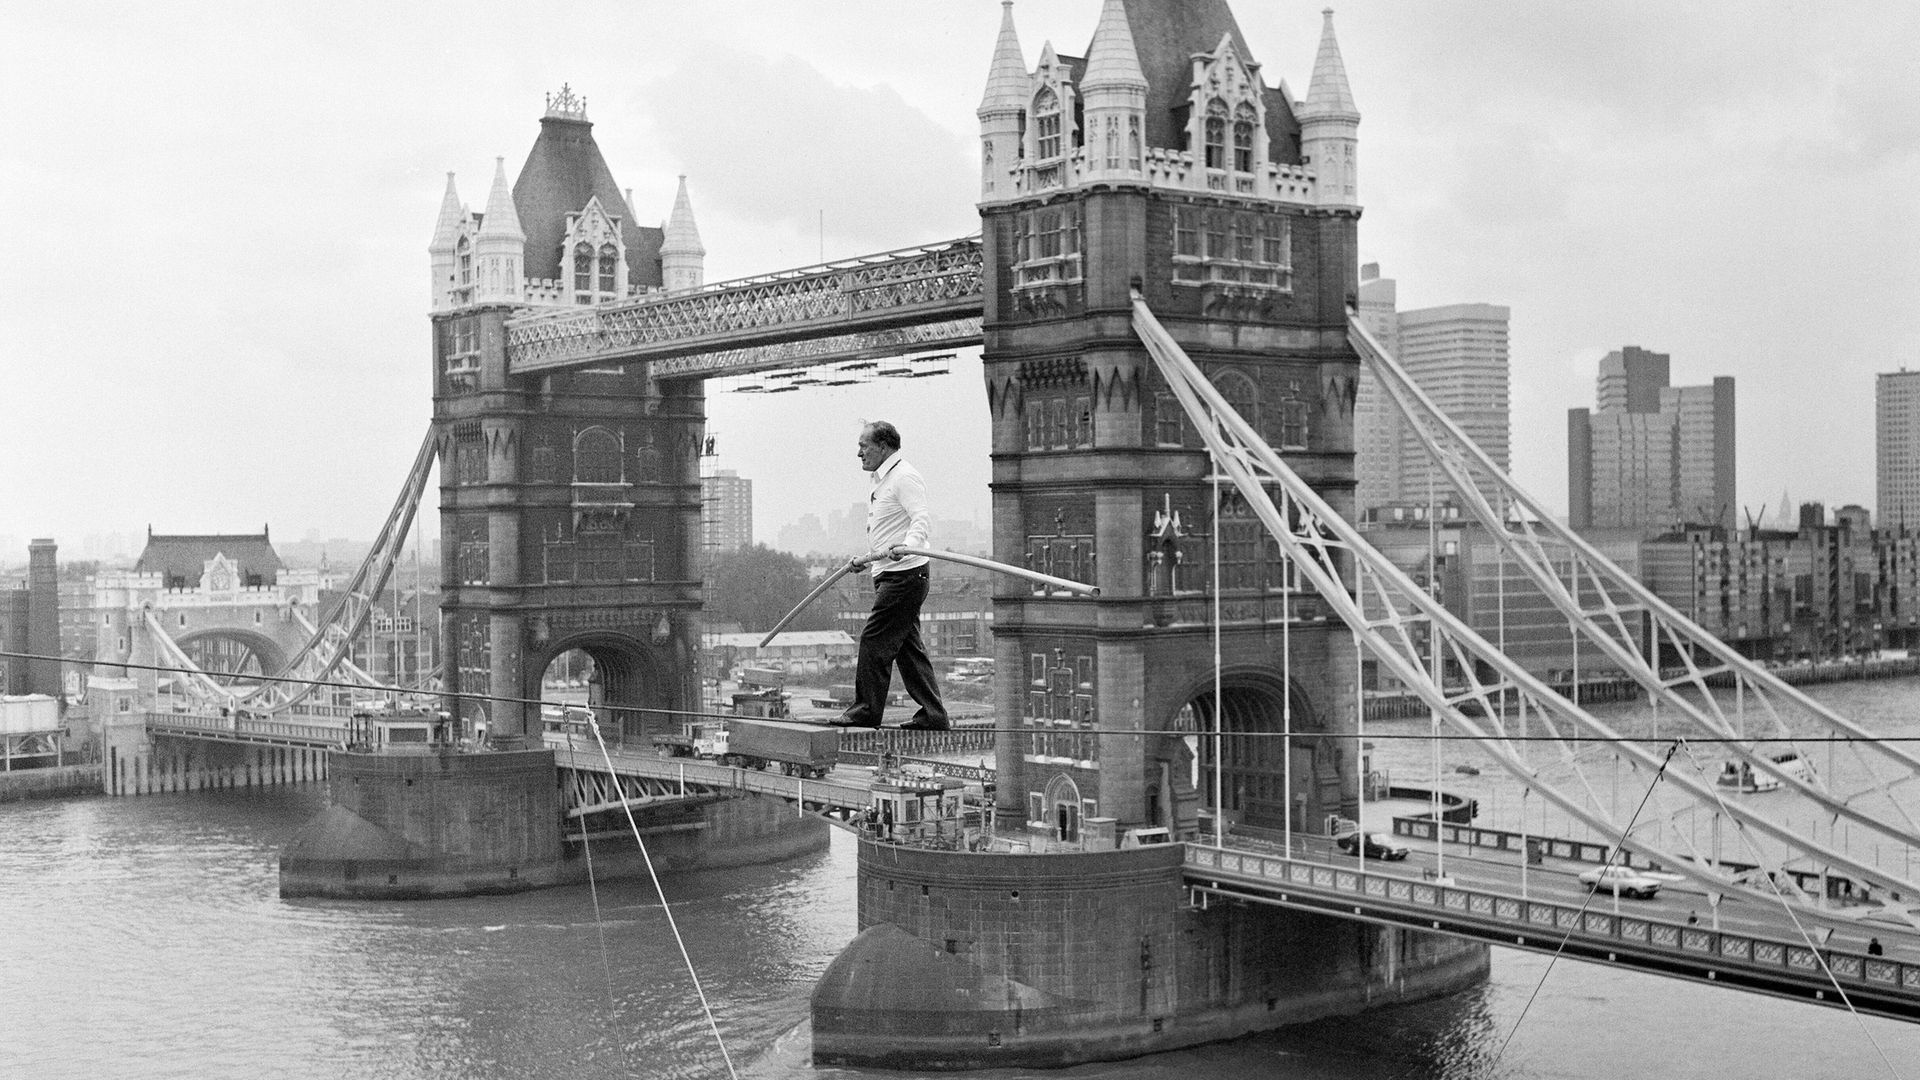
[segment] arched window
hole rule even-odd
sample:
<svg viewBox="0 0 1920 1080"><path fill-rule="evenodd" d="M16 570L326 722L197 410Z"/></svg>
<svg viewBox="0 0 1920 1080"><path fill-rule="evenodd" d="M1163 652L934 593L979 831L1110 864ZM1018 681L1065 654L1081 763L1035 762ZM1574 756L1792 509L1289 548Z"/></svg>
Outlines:
<svg viewBox="0 0 1920 1080"><path fill-rule="evenodd" d="M1259 424L1259 395L1253 381L1245 375L1234 371L1223 371L1211 379L1226 402L1249 424L1258 430Z"/></svg>
<svg viewBox="0 0 1920 1080"><path fill-rule="evenodd" d="M614 245L608 243L600 247L598 263L598 291L604 294L616 294L616 272L618 252Z"/></svg>
<svg viewBox="0 0 1920 1080"><path fill-rule="evenodd" d="M1241 172L1252 172L1254 165L1254 135L1257 123L1257 116L1251 105L1243 102L1235 110L1233 128L1234 154L1234 170Z"/></svg>
<svg viewBox="0 0 1920 1080"><path fill-rule="evenodd" d="M618 483L623 481L622 457L619 439L613 432L601 427L590 427L576 436L574 447L574 483Z"/></svg>
<svg viewBox="0 0 1920 1080"><path fill-rule="evenodd" d="M594 255L593 249L588 245L583 243L576 246L574 251L573 284L574 291L581 294L590 293L593 287Z"/></svg>
<svg viewBox="0 0 1920 1080"><path fill-rule="evenodd" d="M1061 128L1062 121L1059 97L1049 88L1043 88L1035 98L1033 107L1036 135L1036 159L1043 160L1058 157L1062 153Z"/></svg>
<svg viewBox="0 0 1920 1080"><path fill-rule="evenodd" d="M1138 117L1129 117L1128 156L1129 168L1134 171L1139 171L1142 167L1142 145L1140 127L1140 121Z"/></svg>
<svg viewBox="0 0 1920 1080"><path fill-rule="evenodd" d="M463 236L458 240L457 253L457 260L460 286L464 288L472 286L472 251L468 237Z"/></svg>
<svg viewBox="0 0 1920 1080"><path fill-rule="evenodd" d="M1118 170L1121 166L1120 138L1117 118L1108 117L1105 137L1105 167L1110 170Z"/></svg>
<svg viewBox="0 0 1920 1080"><path fill-rule="evenodd" d="M1210 169L1225 169L1226 140L1228 112L1225 103L1217 98L1208 103L1204 124L1204 166Z"/></svg>

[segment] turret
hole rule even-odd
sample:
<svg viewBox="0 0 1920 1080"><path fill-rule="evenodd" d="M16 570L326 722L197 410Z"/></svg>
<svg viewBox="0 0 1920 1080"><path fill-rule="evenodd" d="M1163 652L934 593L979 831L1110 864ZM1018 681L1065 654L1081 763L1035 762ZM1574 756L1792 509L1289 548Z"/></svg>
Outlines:
<svg viewBox="0 0 1920 1080"><path fill-rule="evenodd" d="M1317 205L1357 209L1357 128L1361 117L1353 99L1334 32L1331 8L1323 10L1323 31L1306 100L1297 111L1301 124L1302 153L1317 178Z"/></svg>
<svg viewBox="0 0 1920 1080"><path fill-rule="evenodd" d="M700 287L704 280L704 249L696 226L687 191L686 177L682 174L670 217L664 228L664 240L660 250L664 287L671 293Z"/></svg>
<svg viewBox="0 0 1920 1080"><path fill-rule="evenodd" d="M1003 19L985 91L977 113L981 127L982 151L982 202L1008 198L1014 194L1013 171L1022 156L1021 142L1024 132L1029 79L1012 17L1012 0L1003 0Z"/></svg>
<svg viewBox="0 0 1920 1080"><path fill-rule="evenodd" d="M1144 124L1148 83L1141 67L1122 0L1106 0L1088 55L1080 86L1084 117L1087 172L1095 176L1142 176Z"/></svg>
<svg viewBox="0 0 1920 1080"><path fill-rule="evenodd" d="M472 301L478 303L496 302L519 303L523 301L523 261L525 253L526 236L521 228L504 170L504 158L497 158L495 178L475 244L475 280Z"/></svg>
<svg viewBox="0 0 1920 1080"><path fill-rule="evenodd" d="M447 173L447 183L434 233L429 245L432 311L445 310L455 306L455 290L460 287L458 258L462 227L466 212L457 195L453 173Z"/></svg>

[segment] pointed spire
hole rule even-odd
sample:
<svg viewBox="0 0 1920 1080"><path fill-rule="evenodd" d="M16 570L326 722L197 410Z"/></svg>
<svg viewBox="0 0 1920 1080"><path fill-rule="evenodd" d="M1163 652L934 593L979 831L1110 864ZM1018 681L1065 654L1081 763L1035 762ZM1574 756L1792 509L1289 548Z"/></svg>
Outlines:
<svg viewBox="0 0 1920 1080"><path fill-rule="evenodd" d="M1303 119L1307 116L1358 120L1360 115L1351 93L1333 27L1333 9L1323 9L1323 32L1310 82L1307 99L1301 112Z"/></svg>
<svg viewBox="0 0 1920 1080"><path fill-rule="evenodd" d="M504 158L496 157L496 172L479 235L480 239L509 238L524 244L526 237L520 225L504 170Z"/></svg>
<svg viewBox="0 0 1920 1080"><path fill-rule="evenodd" d="M1092 40L1080 85L1083 93L1106 87L1127 87L1145 90L1148 84L1140 65L1137 52L1122 0L1106 0Z"/></svg>
<svg viewBox="0 0 1920 1080"><path fill-rule="evenodd" d="M456 245L460 226L466 213L459 199L455 185L454 172L448 171L446 187L434 232L429 248L430 252L452 251Z"/></svg>
<svg viewBox="0 0 1920 1080"><path fill-rule="evenodd" d="M702 255L706 253L701 241L690 204L685 175L680 175L677 195L668 221L665 227L661 253Z"/></svg>
<svg viewBox="0 0 1920 1080"><path fill-rule="evenodd" d="M1012 0L1003 0L1003 19L983 98L978 111L982 118L991 112L1024 108L1029 86L1029 77L1013 21Z"/></svg>

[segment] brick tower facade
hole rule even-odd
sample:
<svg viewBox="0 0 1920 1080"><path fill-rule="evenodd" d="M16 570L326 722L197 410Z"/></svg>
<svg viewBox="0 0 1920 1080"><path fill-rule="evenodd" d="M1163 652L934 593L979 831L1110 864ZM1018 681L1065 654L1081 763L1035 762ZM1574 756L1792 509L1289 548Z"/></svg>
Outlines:
<svg viewBox="0 0 1920 1080"><path fill-rule="evenodd" d="M1042 48L1037 69L1026 70L1008 7L982 105L982 221L987 266L984 363L992 425L995 548L1000 559L1101 586L1097 599L1044 591L999 599L996 609L997 713L1010 728L998 747L1000 813L1025 817L1037 843L1076 841L1083 830L1163 826L1189 832L1214 796L1213 716L1222 713L1224 806L1230 819L1280 825L1291 808L1296 828L1352 804L1357 785L1350 740L1314 738L1315 732L1352 734L1356 679L1353 640L1286 580L1287 567L1258 521L1224 483L1216 505L1207 452L1131 326L1131 289L1144 299L1239 411L1342 513L1352 510L1355 356L1346 340L1346 309L1358 290L1355 110L1329 16L1306 101L1266 84L1224 0L1108 0L1084 59ZM1215 608L1218 612L1222 708L1215 709ZM1294 731L1291 755L1280 738L1241 737Z"/></svg>
<svg viewBox="0 0 1920 1080"><path fill-rule="evenodd" d="M462 206L450 177L432 244L434 414L440 440L444 637L448 684L464 717L494 736L539 735L539 717L533 706L546 665L567 650L580 649L595 659L595 698L632 734L663 723L619 708L688 709L697 702L700 500L697 453L704 422L704 390L697 380L658 384L641 363L522 375L507 369L505 322L544 307L575 308L701 282L703 255L683 180L667 227L639 227L594 140L584 101L565 88L550 98L538 138L512 187L499 164L484 214Z"/></svg>

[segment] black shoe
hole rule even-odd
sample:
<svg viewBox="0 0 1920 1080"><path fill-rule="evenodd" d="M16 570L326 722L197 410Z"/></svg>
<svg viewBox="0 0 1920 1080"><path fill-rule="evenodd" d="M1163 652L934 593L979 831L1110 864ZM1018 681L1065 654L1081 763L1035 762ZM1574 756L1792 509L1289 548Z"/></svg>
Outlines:
<svg viewBox="0 0 1920 1080"><path fill-rule="evenodd" d="M949 723L944 720L936 721L926 718L917 718L899 726L899 730L934 731L946 731L950 729Z"/></svg>
<svg viewBox="0 0 1920 1080"><path fill-rule="evenodd" d="M844 728L854 728L877 729L883 726L876 720L871 720L849 713L844 713L828 721L829 725Z"/></svg>

